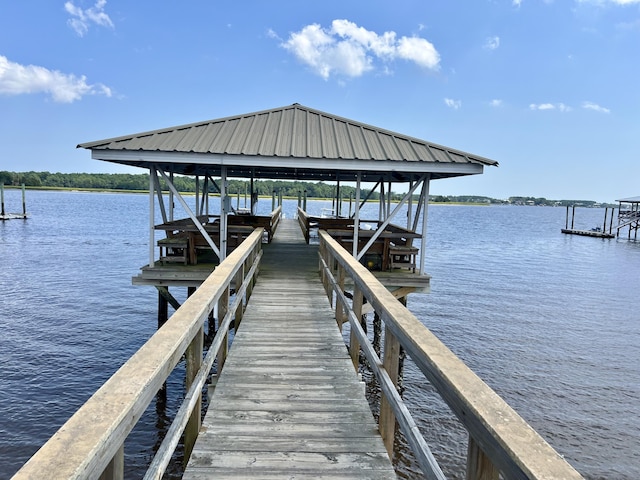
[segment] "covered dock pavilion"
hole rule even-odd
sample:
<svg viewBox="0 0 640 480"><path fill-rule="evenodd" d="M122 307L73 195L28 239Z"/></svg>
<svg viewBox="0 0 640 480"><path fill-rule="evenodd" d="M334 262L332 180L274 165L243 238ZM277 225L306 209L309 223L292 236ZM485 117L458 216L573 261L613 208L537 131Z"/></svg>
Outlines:
<svg viewBox="0 0 640 480"><path fill-rule="evenodd" d="M335 182L338 197L341 184L348 182L356 186L355 213L345 222L352 234L342 245L349 247L354 257L361 260L389 228L403 228L414 235L409 244L420 242L419 253L413 262L414 280L408 283L414 287L428 286L429 277L424 271L429 187L431 181L453 177L482 174L485 166L497 166L497 161L317 110L296 103L288 106L79 144L80 148L91 149L93 159L148 169L150 173L149 263L133 281L138 284L154 285L160 289L173 285L198 286L212 270L201 265L186 269L179 265L157 265L155 255L157 232L176 221L186 223L215 254L221 262L230 249L226 243L239 219L232 216L231 198L228 191L228 179L255 179ZM375 233L364 234L360 226L360 208L368 198L362 196L362 184L375 184L371 192L379 190L380 216ZM192 210L173 184L174 174L196 178L196 209ZM219 214L212 223L208 210L209 190L215 190L221 197ZM187 215L186 219L175 220L173 211L174 199L179 201ZM406 193L399 204L392 205L390 193L394 187ZM155 196L161 212L164 226L154 225ZM161 190L159 178L163 178L170 190L167 206ZM396 288L404 287L409 280L400 281L380 280ZM407 205L407 219L397 220L397 214L403 205ZM168 267L191 273L164 275ZM255 214L255 196L252 188L251 215ZM339 228L340 234L344 240L344 228ZM200 192L200 181L204 181L204 188Z"/></svg>

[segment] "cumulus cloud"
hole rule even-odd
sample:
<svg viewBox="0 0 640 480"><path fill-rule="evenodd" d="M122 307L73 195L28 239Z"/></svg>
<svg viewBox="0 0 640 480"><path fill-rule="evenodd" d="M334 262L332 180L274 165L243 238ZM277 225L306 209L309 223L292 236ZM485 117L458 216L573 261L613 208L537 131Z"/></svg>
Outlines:
<svg viewBox="0 0 640 480"><path fill-rule="evenodd" d="M610 113L610 109L601 106L595 103L587 101L584 101L582 105L583 109L592 110L601 113L609 114Z"/></svg>
<svg viewBox="0 0 640 480"><path fill-rule="evenodd" d="M456 100L448 98L444 98L444 102L447 106L456 110L460 109L462 105L462 103L460 100Z"/></svg>
<svg viewBox="0 0 640 480"><path fill-rule="evenodd" d="M71 1L67 1L64 6L67 13L72 16L67 22L70 27L81 37L87 33L91 24L95 24L101 26L114 28L114 25L109 16L104 10L106 4L106 0L97 0L94 6L87 9L83 9L77 6Z"/></svg>
<svg viewBox="0 0 640 480"><path fill-rule="evenodd" d="M412 62L426 69L437 71L439 69L440 55L432 44L424 38L403 36L398 39L395 32L376 33L347 20L334 20L330 28L324 28L317 24L307 25L298 32L294 32L280 45L296 56L299 60L308 65L319 75L327 79L333 74L356 77L375 69L374 61L390 62L399 58ZM275 31L270 34L276 39ZM384 65L382 71L389 71Z"/></svg>
<svg viewBox="0 0 640 480"><path fill-rule="evenodd" d="M58 71L53 71L41 66L29 65L22 65L9 61L5 56L0 56L0 95L15 95L41 93L48 93L55 102L64 103L70 103L81 99L84 95L98 94L112 97L111 88L101 84L88 84L85 76L77 76L73 74L65 74Z"/></svg>
<svg viewBox="0 0 640 480"><path fill-rule="evenodd" d="M542 111L549 110L555 110L565 112L571 111L571 107L568 106L563 103L543 103L541 104L530 104L529 108L532 110L538 110Z"/></svg>
<svg viewBox="0 0 640 480"><path fill-rule="evenodd" d="M494 36L486 39L484 46L484 48L490 50L494 50L498 48L500 44L500 39L498 36Z"/></svg>

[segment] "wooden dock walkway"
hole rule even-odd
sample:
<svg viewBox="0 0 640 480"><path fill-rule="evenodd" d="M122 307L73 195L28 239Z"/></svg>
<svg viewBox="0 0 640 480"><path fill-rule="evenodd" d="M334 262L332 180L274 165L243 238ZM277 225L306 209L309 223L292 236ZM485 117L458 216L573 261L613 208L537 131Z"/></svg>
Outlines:
<svg viewBox="0 0 640 480"><path fill-rule="evenodd" d="M259 276L223 369L183 478L187 480L203 479L348 478L388 479L396 476L364 394L364 385L359 380L349 356L318 274L317 246L306 244L295 220L282 220L272 244L265 245Z"/></svg>

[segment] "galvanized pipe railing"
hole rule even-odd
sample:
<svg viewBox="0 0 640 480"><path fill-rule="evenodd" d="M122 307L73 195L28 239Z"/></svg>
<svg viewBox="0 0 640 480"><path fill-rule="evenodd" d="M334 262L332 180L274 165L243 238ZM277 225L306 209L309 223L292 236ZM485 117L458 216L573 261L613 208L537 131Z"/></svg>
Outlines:
<svg viewBox="0 0 640 480"><path fill-rule="evenodd" d="M218 355L218 369L222 368L228 347L228 332L232 319L238 324L255 281L261 256L263 228L258 228L228 256L171 317L34 455L14 476L15 480L48 478L113 480L124 478L124 441L177 364L186 357L187 395L145 478L161 478L171 455L183 431L185 435L185 451L190 452L200 426L200 402L202 389L214 360ZM203 362L203 325L217 304L219 328ZM230 303L230 289L233 282L236 294L234 303Z"/></svg>
<svg viewBox="0 0 640 480"><path fill-rule="evenodd" d="M320 231L320 273L327 294L336 311L336 318L340 326L346 320L350 325L350 353L357 369L359 351L363 352L379 382L383 394L380 407L379 427L388 452L393 455L393 441L396 425L402 430L426 478L444 478L427 444L397 392L399 353L402 347L458 418L469 434L467 465L467 479L472 480L513 479L582 479L581 475L567 462L523 419L439 340L361 264L324 231ZM382 360L376 354L360 324L363 303L366 298L385 325L384 356ZM353 299L350 303L344 293L347 276L353 284Z"/></svg>

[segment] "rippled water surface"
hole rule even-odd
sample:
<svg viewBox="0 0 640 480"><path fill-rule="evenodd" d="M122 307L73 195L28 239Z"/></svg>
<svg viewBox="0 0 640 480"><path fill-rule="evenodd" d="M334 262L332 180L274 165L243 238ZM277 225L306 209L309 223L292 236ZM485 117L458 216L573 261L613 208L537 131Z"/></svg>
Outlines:
<svg viewBox="0 0 640 480"><path fill-rule="evenodd" d="M559 208L430 206L426 271L433 276L431 294L409 296L409 306L419 319L511 405L585 477L591 479L640 479L640 315L637 308L637 294L640 289L640 243L562 235L566 210ZM154 288L131 286L131 278L148 260L148 199L147 195L44 192L27 192L28 220L12 220L0 224L0 478L9 478L156 329L157 297ZM461 465L466 451L466 434L408 360L403 395L449 478L464 478ZM139 478L167 418L176 408L179 394L169 395L167 406L157 410L154 402L126 444L127 478ZM588 229L602 224L605 210L578 210L576 227ZM415 477L416 467L400 443L400 473L405 478ZM8 211L20 210L20 192L7 190L5 194ZM170 378L169 392L180 392L182 384L180 371ZM292 217L296 202L285 202L285 214ZM262 210L270 211L271 201L260 201ZM322 202L311 202L308 210L320 209Z"/></svg>

